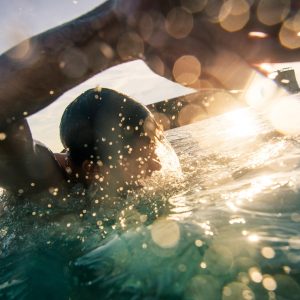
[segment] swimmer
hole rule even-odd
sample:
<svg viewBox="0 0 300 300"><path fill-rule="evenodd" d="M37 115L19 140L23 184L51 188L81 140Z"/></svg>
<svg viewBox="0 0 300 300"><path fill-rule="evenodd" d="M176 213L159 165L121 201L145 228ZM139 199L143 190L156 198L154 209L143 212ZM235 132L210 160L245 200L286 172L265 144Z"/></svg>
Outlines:
<svg viewBox="0 0 300 300"><path fill-rule="evenodd" d="M19 119L1 120L0 163L0 186L18 197L23 197L37 192L46 190L67 191L75 185L80 184L86 188L95 186L107 193L114 193L123 192L139 185L139 179L145 178L161 167L160 162L155 153L156 144L162 137L162 133L149 110L144 106L132 99L113 90L96 88L88 90L67 106L62 117L60 127L60 136L65 149L62 153L53 153L45 146L33 140L25 116Z"/></svg>
<svg viewBox="0 0 300 300"><path fill-rule="evenodd" d="M300 56L299 47L295 44L291 44L278 39L282 25L284 28L284 18L278 20L278 25L274 26L258 21L256 11L245 2L241 11L247 22L240 28L227 28L218 18L221 5L225 5L223 1L207 1L109 0L83 16L24 41L0 55L0 71L1 75L0 86L0 124L1 186L23 194L32 187L36 189L51 186L55 187L64 182L79 177L86 185L90 181L96 165L97 153L87 152L83 149L79 149L83 155L96 155L92 158L85 156L81 162L68 144L74 141L62 140L68 149L66 153L55 156L43 146L33 142L27 122L26 117L35 113L53 102L66 91L104 69L124 61L143 58L153 70L167 77L172 77L175 64L180 58L193 57L187 65L193 66L190 70L198 76L201 70L201 79L207 80L210 86L231 89L241 89L248 85L252 72L251 65L256 65L268 61L276 62L297 61ZM288 8L281 11L287 11L286 18L296 16L299 9L299 1L291 0ZM264 38L252 37L249 32L261 32ZM78 128L78 136L83 135ZM65 169L73 171L70 175ZM123 178L122 172L117 175ZM253 5L259 5L258 0ZM91 149L88 143L86 149Z"/></svg>

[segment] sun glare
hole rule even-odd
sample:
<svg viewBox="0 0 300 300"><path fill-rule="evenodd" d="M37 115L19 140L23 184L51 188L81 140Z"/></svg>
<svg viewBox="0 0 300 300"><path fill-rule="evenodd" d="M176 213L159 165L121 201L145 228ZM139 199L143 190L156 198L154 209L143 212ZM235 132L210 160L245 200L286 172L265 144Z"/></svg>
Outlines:
<svg viewBox="0 0 300 300"><path fill-rule="evenodd" d="M280 99L280 100L275 102L272 106L269 114L269 118L272 124L276 129L282 133L290 135L296 135L300 134L300 117L299 119L300 111L300 100L295 96L289 96Z"/></svg>
<svg viewBox="0 0 300 300"><path fill-rule="evenodd" d="M274 72L274 68L272 64L267 63L263 63L259 65L259 68L263 71L268 72L266 73L270 73Z"/></svg>
<svg viewBox="0 0 300 300"><path fill-rule="evenodd" d="M247 240L254 243L259 242L260 238L257 234L250 234L247 239L249 239Z"/></svg>
<svg viewBox="0 0 300 300"><path fill-rule="evenodd" d="M259 131L259 127L257 121L254 116L247 110L240 109L242 110L237 110L229 113L228 112L227 117L230 122L229 126L226 132L229 137L243 137L256 135Z"/></svg>
<svg viewBox="0 0 300 300"><path fill-rule="evenodd" d="M268 37L268 34L264 32L254 31L250 32L248 34L249 37L254 38L263 39Z"/></svg>
<svg viewBox="0 0 300 300"><path fill-rule="evenodd" d="M270 100L275 98L279 90L275 82L267 78L266 78L259 74L255 74L255 76L251 79L245 92L245 99L249 106L259 109L263 108L268 104ZM266 71L265 72L270 73L271 72L271 68L266 64L262 64L264 65L260 67ZM265 70L270 70L268 72Z"/></svg>

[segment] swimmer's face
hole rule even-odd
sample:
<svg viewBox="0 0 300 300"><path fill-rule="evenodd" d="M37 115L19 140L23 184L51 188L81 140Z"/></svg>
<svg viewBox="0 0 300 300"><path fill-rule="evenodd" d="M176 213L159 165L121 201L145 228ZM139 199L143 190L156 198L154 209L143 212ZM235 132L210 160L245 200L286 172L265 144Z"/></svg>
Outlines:
<svg viewBox="0 0 300 300"><path fill-rule="evenodd" d="M147 144L140 141L133 147L131 152L121 158L119 162L123 174L123 178L127 181L133 181L145 178L145 177L150 176L153 172L161 169L161 164L158 157L155 152L156 146L154 142L147 143Z"/></svg>
<svg viewBox="0 0 300 300"><path fill-rule="evenodd" d="M155 171L161 170L161 163L155 151L158 143L162 136L162 131L153 118L154 117L149 116L145 121L143 125L144 132L143 137L138 138L126 154L122 156L119 161L125 181L129 182L133 181L137 181L151 175Z"/></svg>
<svg viewBox="0 0 300 300"><path fill-rule="evenodd" d="M85 177L87 184L93 183L97 184L98 179L102 180L99 184L126 186L133 186L140 185L139 181L152 174L153 172L161 169L161 164L156 152L156 147L163 135L161 129L154 119L152 115L147 112L148 116L143 120L138 118L134 124L131 117L125 118L122 123L113 124L108 122L96 127L101 128L97 134L99 135L97 147L100 153L91 155L102 160L99 166L98 162L88 161L84 161L83 169L87 171ZM101 137L104 131L106 133L105 138ZM116 120L110 118L111 122ZM109 129L114 127L114 131Z"/></svg>
<svg viewBox="0 0 300 300"><path fill-rule="evenodd" d="M104 165L91 161L85 161L82 166L85 176L87 185L100 183L100 186L108 182L111 184L119 182L118 186L122 185L123 187L128 186L139 185L139 180L151 175L152 173L161 169L161 164L159 159L155 152L156 146L155 142L149 142L143 139L140 139L130 148L126 154L120 155L117 161L108 165Z"/></svg>

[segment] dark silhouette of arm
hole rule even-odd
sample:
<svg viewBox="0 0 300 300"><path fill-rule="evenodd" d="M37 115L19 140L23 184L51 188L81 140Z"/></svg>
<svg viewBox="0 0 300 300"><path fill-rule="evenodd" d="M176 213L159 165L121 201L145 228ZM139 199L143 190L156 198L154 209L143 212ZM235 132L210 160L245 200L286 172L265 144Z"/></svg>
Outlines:
<svg viewBox="0 0 300 300"><path fill-rule="evenodd" d="M202 77L211 80L213 84L223 86L227 88L241 88L245 82L240 79L250 72L250 65L266 62L283 62L299 60L300 54L299 48L289 49L281 44L278 37L283 22L270 26L261 23L257 18L257 1L250 7L249 20L243 28L234 32L229 32L221 27L218 22L214 22L205 9L195 13L187 12L193 18L193 25L189 33L183 37L174 37L170 32L173 26L180 22L179 17L173 25L166 25L171 11L177 8L189 11L180 5L186 1L172 0L163 1L155 0L112 0L106 2L90 12L72 21L33 37L16 46L0 56L0 70L1 74L0 89L0 101L1 105L0 118L2 124L8 119L21 119L45 107L56 99L64 92L102 70L126 60L141 58L145 60L152 69L167 77L172 78L172 69L177 59L183 55L193 55L200 61L202 69ZM14 59L14 53L18 52L27 43L31 48L31 54L23 59ZM250 31L259 31L267 33L267 37L263 39L254 39L248 36ZM299 8L297 1L292 1L289 14L286 18L293 16ZM230 79L224 80L224 72L225 68L231 68ZM215 4L215 15L218 12L223 1L217 0Z"/></svg>
<svg viewBox="0 0 300 300"><path fill-rule="evenodd" d="M1 75L0 86L0 124L4 126L12 121L21 119L36 112L50 104L64 92L103 69L120 62L113 52L114 44L117 37L118 29L121 25L113 10L114 2L107 2L91 12L72 21L40 34L20 43L0 56L0 71ZM29 54L21 58L15 57L26 48L30 47Z"/></svg>

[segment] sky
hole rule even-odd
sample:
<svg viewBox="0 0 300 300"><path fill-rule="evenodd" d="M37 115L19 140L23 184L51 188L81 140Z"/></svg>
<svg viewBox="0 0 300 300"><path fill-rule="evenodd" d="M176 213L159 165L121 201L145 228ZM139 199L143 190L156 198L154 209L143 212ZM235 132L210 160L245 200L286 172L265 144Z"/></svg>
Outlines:
<svg viewBox="0 0 300 300"><path fill-rule="evenodd" d="M104 2L104 0L23 0L0 0L0 26L1 30L0 39L0 54L20 41L26 38L66 22L80 15L85 13Z"/></svg>

